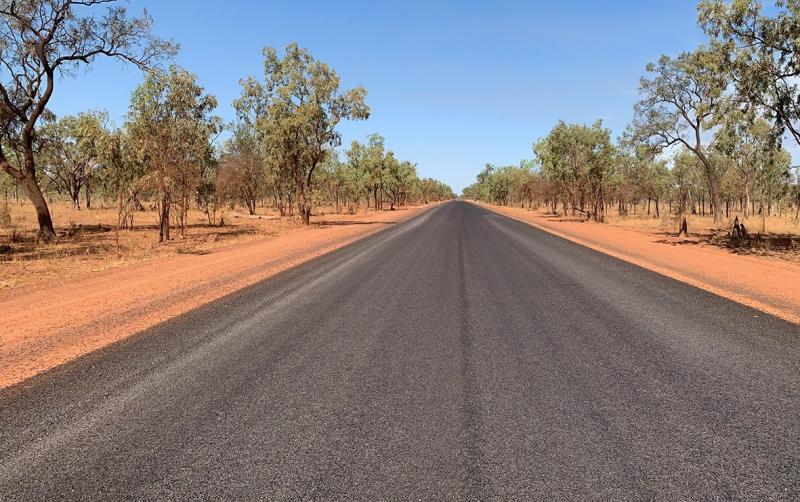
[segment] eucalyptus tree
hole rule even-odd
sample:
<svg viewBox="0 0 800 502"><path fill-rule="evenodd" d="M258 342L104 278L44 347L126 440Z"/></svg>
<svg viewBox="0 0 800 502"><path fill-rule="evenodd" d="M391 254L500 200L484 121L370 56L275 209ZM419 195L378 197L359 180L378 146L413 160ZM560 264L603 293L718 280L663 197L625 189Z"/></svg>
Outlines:
<svg viewBox="0 0 800 502"><path fill-rule="evenodd" d="M519 166L514 166L511 170L512 184L511 195L511 199L523 207L533 208L534 200L541 194L541 179L535 168L535 164L532 162L521 161Z"/></svg>
<svg viewBox="0 0 800 502"><path fill-rule="evenodd" d="M437 180L430 178L425 178L420 181L420 193L423 203L427 204L431 202L439 200L439 188Z"/></svg>
<svg viewBox="0 0 800 502"><path fill-rule="evenodd" d="M646 159L643 163L640 178L642 188L648 200L648 214L650 214L650 201L654 201L655 213L655 217L660 217L661 213L660 206L663 199L669 196L670 190L670 172L666 160L651 158Z"/></svg>
<svg viewBox="0 0 800 502"><path fill-rule="evenodd" d="M772 216L774 205L784 199L791 196L790 192L791 170L791 157L788 151L782 149L769 151L756 180L755 193L759 200L759 208L762 218L762 232L766 232L766 216Z"/></svg>
<svg viewBox="0 0 800 502"><path fill-rule="evenodd" d="M616 156L616 149L610 140L610 130L602 127L602 121L597 121L591 126L579 124L567 124L562 121L557 124L546 137L535 143L533 148L544 177L558 185L565 216L569 207L573 212L581 211L599 222L603 222L606 206L607 186ZM585 210L588 203L590 210Z"/></svg>
<svg viewBox="0 0 800 502"><path fill-rule="evenodd" d="M177 46L151 35L152 18L146 13L139 17L129 17L125 8L116 4L116 0L5 0L0 3L0 145L0 167L24 187L37 213L40 240L49 241L56 237L49 208L40 188L36 166L37 130L42 121L53 117L47 108L61 78L76 74L92 64L98 57L105 56L131 63L142 69L149 68L163 58L176 52ZM22 160L19 164L12 161L14 152L18 152Z"/></svg>
<svg viewBox="0 0 800 502"><path fill-rule="evenodd" d="M720 187L723 166L715 165L708 154L707 136L714 126L727 85L727 79L723 64L717 52L702 48L692 52L683 53L674 58L662 56L657 63L647 65L647 75L641 79L639 91L641 99L635 106L635 118L627 133L633 141L641 141L657 149L665 149L675 145L682 145L696 156L702 165L713 204L714 222L722 222Z"/></svg>
<svg viewBox="0 0 800 502"><path fill-rule="evenodd" d="M731 2L719 0L705 0L700 2L698 19L701 26L711 39L711 46L718 52L725 63L726 77L735 83L738 95L744 104L759 107L767 111L767 118L775 124L781 132L788 131L795 141L800 145L800 88L798 80L800 75L800 3L796 0L778 0L773 16L765 15L758 0L738 0Z"/></svg>
<svg viewBox="0 0 800 502"><path fill-rule="evenodd" d="M367 154L367 149L365 145L355 140L353 140L349 149L345 152L346 160L343 164L352 175L358 197L363 195L367 201L367 207L369 207L369 197L373 187L371 180L372 176L370 171L370 167Z"/></svg>
<svg viewBox="0 0 800 502"><path fill-rule="evenodd" d="M792 169L794 172L794 184L792 188L793 195L793 201L795 205L795 220L800 220L800 166L795 165L790 168L790 174Z"/></svg>
<svg viewBox="0 0 800 502"><path fill-rule="evenodd" d="M653 213L651 205L654 202L654 217L660 217L660 204L670 193L670 175L666 160L659 158L655 150L644 145L631 143L624 137L621 144L621 154L619 158L619 168L616 175L625 187L623 191L634 203L634 213L636 209L636 200L647 199L647 215ZM620 210L620 214L626 214L627 210ZM623 201L619 201L621 207L625 207Z"/></svg>
<svg viewBox="0 0 800 502"><path fill-rule="evenodd" d="M388 166L385 187L387 193L389 197L390 206L390 210L395 210L395 206L400 206L404 204L410 193L413 189L418 179L417 176L416 165L408 161L398 161L390 151L387 161Z"/></svg>
<svg viewBox="0 0 800 502"><path fill-rule="evenodd" d="M80 210L80 200L81 190L85 192L86 207L91 208L91 185L93 180L98 177L101 166L101 144L106 133L105 123L107 119L105 112L85 112L74 116L66 116L56 122L45 125L40 131L42 142L42 149L39 157L42 171L50 178L59 191L66 193L70 197L74 209Z"/></svg>
<svg viewBox="0 0 800 502"><path fill-rule="evenodd" d="M753 192L759 177L767 172L776 151L780 150L778 134L774 127L765 119L756 114L756 109L752 107L743 110L736 107L731 107L722 119L722 126L716 136L715 141L715 149L728 158L741 178L741 187L743 194L742 208L745 218L749 218L753 199Z"/></svg>
<svg viewBox="0 0 800 502"><path fill-rule="evenodd" d="M116 239L118 250L120 245L119 232L124 227L133 228L135 210L143 209L138 194L137 180L145 174L145 166L138 160L139 154L133 151L134 147L127 129L122 128L107 130L100 137L98 144L99 159L102 165L98 178L107 196L112 193L116 199L117 211Z"/></svg>
<svg viewBox="0 0 800 502"><path fill-rule="evenodd" d="M677 214L682 218L689 212L695 213L695 202L700 200L699 192L702 190L703 183L702 164L696 155L685 147L681 146L674 155L672 161L672 168L670 172L672 176L672 190L670 203L677 205Z"/></svg>
<svg viewBox="0 0 800 502"><path fill-rule="evenodd" d="M373 133L368 136L365 145L355 140L351 144L351 148L347 151L348 163L352 168L358 170L369 204L369 196L372 195L373 207L378 210L382 210L389 168L391 163L395 160L392 152L386 150L385 138L379 134Z"/></svg>
<svg viewBox="0 0 800 502"><path fill-rule="evenodd" d="M369 109L365 103L366 89L359 87L344 91L340 90L340 77L326 64L314 59L308 51L293 43L287 46L282 58L274 48L264 48L264 83L251 78L243 80L243 99L253 103L253 109L257 111L257 125L266 149L277 163L286 167L290 171L298 211L304 224L309 224L312 210L315 172L325 159L327 150L341 145L341 137L336 128L342 120L351 119L357 120L369 118Z"/></svg>
<svg viewBox="0 0 800 502"><path fill-rule="evenodd" d="M181 234L185 231L187 213L189 201L194 194L212 154L212 141L221 128L221 120L212 114L218 103L213 96L206 94L194 75L173 65L168 72L151 72L133 94L126 126L139 161L145 166L145 173L138 183L156 195L159 212L159 242L170 240L170 212L173 204L178 203Z"/></svg>
<svg viewBox="0 0 800 502"><path fill-rule="evenodd" d="M343 205L352 209L359 204L359 199L368 194L367 174L360 168L358 163L350 163L350 152L348 152L348 161L342 161L337 151L331 151L323 165L323 169L328 198L333 204L336 213L340 213Z"/></svg>
<svg viewBox="0 0 800 502"><path fill-rule="evenodd" d="M232 137L226 141L219 169L219 177L224 178L228 194L235 200L241 201L247 209L250 215L255 215L257 204L266 191L267 187L267 163L260 149L259 143L253 129L245 123L240 125L234 129Z"/></svg>
<svg viewBox="0 0 800 502"><path fill-rule="evenodd" d="M543 175L557 186L564 215L568 214L568 209L572 209L573 213L577 209L583 210L582 204L578 202L582 195L585 176L584 171L586 167L586 151L573 145L574 141L571 132L574 126L569 126L561 120L545 137L538 140L533 146L533 152L542 168Z"/></svg>
<svg viewBox="0 0 800 502"><path fill-rule="evenodd" d="M383 210L383 196L385 192L385 180L389 164L392 159L392 153L385 150L385 138L379 134L374 133L368 136L367 144L364 147L362 165L366 172L370 190L373 194L374 208L379 210Z"/></svg>

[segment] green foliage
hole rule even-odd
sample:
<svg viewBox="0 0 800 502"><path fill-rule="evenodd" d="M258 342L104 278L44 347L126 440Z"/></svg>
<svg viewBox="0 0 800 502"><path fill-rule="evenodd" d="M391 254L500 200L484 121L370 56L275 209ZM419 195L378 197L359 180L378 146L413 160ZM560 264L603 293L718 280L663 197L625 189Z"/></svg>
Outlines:
<svg viewBox="0 0 800 502"><path fill-rule="evenodd" d="M676 145L681 145L696 155L703 167L710 194L713 201L715 221L722 221L720 189L725 163L712 163L703 136L712 129L724 109L721 105L724 101L723 94L727 86L724 60L717 51L700 48L692 52L681 53L677 58L662 56L656 64L648 64L647 69L648 75L641 79L639 91L641 98L635 107L635 118L627 133L631 142L641 142L659 151Z"/></svg>
<svg viewBox="0 0 800 502"><path fill-rule="evenodd" d="M66 116L56 122L46 124L39 133L42 146L38 155L40 171L58 191L69 195L75 209L80 209L80 191L85 189L87 205L90 204L90 187L96 182L101 170L101 150L106 132L107 115L103 112L85 112L74 116Z"/></svg>
<svg viewBox="0 0 800 502"><path fill-rule="evenodd" d="M267 152L275 164L287 169L286 175L292 180L298 210L304 223L309 224L313 204L314 178L315 171L325 160L328 150L340 145L340 135L336 128L343 119L363 120L369 117L369 109L365 103L366 91L362 86L340 92L340 77L326 64L314 59L308 51L293 43L286 47L282 58L274 48L264 48L264 83L251 78L242 81L243 95L237 103L237 108L248 112L240 114L252 119Z"/></svg>
<svg viewBox="0 0 800 502"><path fill-rule="evenodd" d="M217 105L216 98L206 94L193 75L173 65L168 72L151 72L133 94L126 128L136 156L135 160L144 166L144 175L138 182L139 187L152 193L157 201L160 213L160 240L169 240L170 210L174 203L179 203L178 219L181 233L185 230L188 205L201 181L213 155L211 142L221 128L221 120L211 114Z"/></svg>
<svg viewBox="0 0 800 502"><path fill-rule="evenodd" d="M606 208L606 198L616 158L618 154L610 139L610 131L602 127L602 121L597 121L591 126L572 124L561 122L545 137L534 145L534 152L542 169L543 176L556 185L566 215L568 209L583 213L597 221L603 221Z"/></svg>
<svg viewBox="0 0 800 502"><path fill-rule="evenodd" d="M255 214L257 202L268 192L269 167L254 127L244 122L235 127L233 136L226 142L219 168L215 174L215 192L220 198L230 202L242 202L251 215ZM205 194L210 195L212 191L208 187ZM211 201L206 197L207 202L205 206Z"/></svg>
<svg viewBox="0 0 800 502"><path fill-rule="evenodd" d="M91 64L96 58L105 56L132 63L143 69L176 52L178 46L151 35L152 20L146 13L140 17L128 17L125 7L113 5L117 0L78 1L74 0L26 0L0 3L0 58L4 69L0 83L0 135L4 139L0 149L0 167L25 187L28 196L36 210L40 229L39 236L46 241L54 239L55 233L48 205L42 193L36 163L38 127L54 118L47 107L62 77L76 74L78 70ZM11 159L17 155L24 160L16 163Z"/></svg>
<svg viewBox="0 0 800 502"><path fill-rule="evenodd" d="M355 203L361 198L366 198L368 203L371 199L375 208L382 209L384 197L388 198L390 209L415 201L426 203L450 199L454 197L452 190L446 185L436 180L428 178L423 180L418 177L417 167L413 162L397 160L393 152L385 150L385 139L377 134L371 134L366 145L354 140L346 154L347 162L333 161L329 169L328 184L332 192L327 198L331 200Z"/></svg>
<svg viewBox="0 0 800 502"><path fill-rule="evenodd" d="M390 200L390 209L394 210L395 206L399 206L404 204L416 187L418 180L416 165L408 161L399 161L390 153L388 164L386 180L384 186Z"/></svg>
<svg viewBox="0 0 800 502"><path fill-rule="evenodd" d="M550 185L537 170L537 166L533 163L528 161L522 161L519 166L496 167L491 164L486 164L483 170L478 174L476 183L465 188L462 193L465 198L475 200L480 200L501 205L507 205L512 204L530 207L547 199Z"/></svg>
<svg viewBox="0 0 800 502"><path fill-rule="evenodd" d="M776 2L775 14L771 17L763 13L761 3L756 0L736 0L729 2L718 0L702 0L698 8L698 20L700 25L709 36L711 45L726 65L719 70L728 82L735 82L737 97L742 103L759 108L781 133L787 129L796 142L800 145L800 89L797 78L800 74L800 67L797 63L800 52L800 3L796 0L783 0Z"/></svg>

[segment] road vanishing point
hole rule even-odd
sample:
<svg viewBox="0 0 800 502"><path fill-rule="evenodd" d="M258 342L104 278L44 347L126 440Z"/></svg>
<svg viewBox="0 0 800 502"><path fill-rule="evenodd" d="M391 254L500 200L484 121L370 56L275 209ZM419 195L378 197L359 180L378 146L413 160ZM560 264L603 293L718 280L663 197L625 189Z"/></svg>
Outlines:
<svg viewBox="0 0 800 502"><path fill-rule="evenodd" d="M0 500L354 500L800 499L800 330L798 326L567 241L468 203L454 200L355 243L0 392Z"/></svg>

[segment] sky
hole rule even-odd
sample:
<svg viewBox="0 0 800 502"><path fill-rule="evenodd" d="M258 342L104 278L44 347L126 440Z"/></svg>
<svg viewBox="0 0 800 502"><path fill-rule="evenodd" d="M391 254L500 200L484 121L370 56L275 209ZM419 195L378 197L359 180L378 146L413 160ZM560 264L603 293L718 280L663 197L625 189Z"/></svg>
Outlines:
<svg viewBox="0 0 800 502"><path fill-rule="evenodd" d="M696 0L647 1L458 1L350 2L346 1L132 0L127 3L132 14L147 9L155 19L154 34L177 41L182 47L175 62L198 76L200 84L220 101L217 113L230 122L234 117L232 102L240 93L239 80L246 76L263 77L262 47L282 48L294 41L340 73L343 89L363 84L372 113L368 121L341 124L344 147L375 132L385 137L387 146L401 159L416 162L421 176L439 178L458 191L471 183L484 164L509 165L532 157L532 145L559 121L591 123L600 118L617 138L631 120L639 81L646 64L665 54L674 55L696 47L705 40L696 23ZM123 123L133 89L143 80L140 70L111 60L99 60L86 72L60 82L50 107L59 116L91 109L105 109L116 124Z"/></svg>

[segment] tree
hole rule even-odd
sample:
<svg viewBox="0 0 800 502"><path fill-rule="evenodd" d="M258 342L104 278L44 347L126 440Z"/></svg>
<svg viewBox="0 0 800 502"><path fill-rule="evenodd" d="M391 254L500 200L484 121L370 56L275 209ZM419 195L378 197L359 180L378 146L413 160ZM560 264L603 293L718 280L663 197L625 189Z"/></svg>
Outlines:
<svg viewBox="0 0 800 502"><path fill-rule="evenodd" d="M796 142L800 145L800 89L798 85L800 48L800 3L796 0L781 0L777 2L777 13L773 18L762 14L762 5L756 0L738 0L728 3L721 0L704 0L699 5L698 23L711 38L711 45L720 55L725 64L726 73L736 85L737 93L742 102L762 108L768 112L768 119L775 123L781 133L787 129Z"/></svg>
<svg viewBox="0 0 800 502"><path fill-rule="evenodd" d="M485 201L500 205L507 205L512 204L531 209L536 205L546 201L550 195L548 191L549 183L544 180L535 162L522 160L518 166L497 167L491 164L486 164L484 168L476 177L476 183L467 187L463 191L464 197Z"/></svg>
<svg viewBox="0 0 800 502"><path fill-rule="evenodd" d="M54 123L48 124L41 129L40 135L42 139L42 170L53 182L59 190L68 194L75 210L80 210L80 192L84 189L87 209L91 207L91 182L98 174L100 167L100 143L106 133L105 126L106 114L101 112L85 112L75 116L67 116Z"/></svg>
<svg viewBox="0 0 800 502"><path fill-rule="evenodd" d="M224 179L228 191L234 198L243 202L250 215L255 215L257 202L264 193L266 187L267 169L266 162L260 150L258 141L253 129L243 125L236 128L232 137L226 142L225 151L221 163L219 176Z"/></svg>
<svg viewBox="0 0 800 502"><path fill-rule="evenodd" d="M388 166L385 186L390 202L390 210L395 210L395 206L400 206L404 204L409 192L411 192L417 180L416 166L412 163L408 161L398 161L390 151L387 161Z"/></svg>
<svg viewBox="0 0 800 502"><path fill-rule="evenodd" d="M569 207L573 212L580 211L592 217L596 222L604 221L606 193L610 172L613 167L616 151L610 140L610 130L603 128L601 121L597 121L592 126L558 123L549 134L534 145L534 152L542 169L543 176L558 186L565 216ZM588 203L590 211L585 210Z"/></svg>
<svg viewBox="0 0 800 502"><path fill-rule="evenodd" d="M795 205L795 220L800 220L800 166L792 166L789 171L794 170L794 184L791 191L794 195L793 197L793 201Z"/></svg>
<svg viewBox="0 0 800 502"><path fill-rule="evenodd" d="M47 108L52 97L59 78L75 74L81 67L88 66L99 56L107 56L132 63L141 68L149 68L161 58L175 53L178 47L151 35L152 20L146 12L140 17L129 18L124 7L110 6L115 0L22 0L0 2L0 59L2 70L0 85L0 137L4 148L0 148L0 167L23 185L36 210L39 227L39 239L51 241L55 236L51 215L38 181L35 156L38 124L43 120L52 117ZM16 167L9 159L10 151L20 152L23 162Z"/></svg>
<svg viewBox="0 0 800 502"><path fill-rule="evenodd" d="M760 173L764 172L767 166L773 157L774 151L779 150L777 135L770 123L755 114L755 107L742 110L732 106L722 119L723 124L715 139L715 149L727 157L735 167L741 177L741 186L744 197L742 205L745 219L749 217L753 198L753 191Z"/></svg>
<svg viewBox="0 0 800 502"><path fill-rule="evenodd" d="M660 217L660 204L664 197L669 194L670 182L670 173L665 161L652 158L646 160L642 163L641 184L645 194L648 199L648 215L649 213L649 201L652 200L655 204L655 217Z"/></svg>
<svg viewBox="0 0 800 502"><path fill-rule="evenodd" d="M789 195L789 185L791 178L790 165L791 167L791 155L785 150L771 150L767 155L765 162L761 165L761 169L757 176L756 187L756 192L758 196L760 205L759 209L762 219L761 233L766 232L766 217L771 215L773 210L773 204L779 201Z"/></svg>
<svg viewBox="0 0 800 502"><path fill-rule="evenodd" d="M408 161L399 161L392 152L386 150L384 138L378 134L371 134L366 145L354 140L350 149L346 151L347 162L343 162L333 159L327 183L334 188L333 197L336 201L336 192L347 198L356 200L361 197L366 198L368 205L371 197L377 210L382 210L385 195L392 210L413 200L425 203L453 198L452 189L444 183L430 178L419 180L416 164Z"/></svg>
<svg viewBox="0 0 800 502"><path fill-rule="evenodd" d="M385 138L379 134L375 133L368 136L368 140L363 153L363 161L362 165L367 174L371 192L372 192L375 209L383 210L383 197L385 190L385 181L386 173L390 159L390 152L386 152L385 147Z"/></svg>
<svg viewBox="0 0 800 502"><path fill-rule="evenodd" d="M322 172L327 190L328 199L333 203L335 212L340 213L343 204L347 205L350 202L357 202L357 200L365 191L365 184L363 180L363 173L358 168L340 160L338 153L335 151L331 151L324 162Z"/></svg>
<svg viewBox="0 0 800 502"><path fill-rule="evenodd" d="M366 144L362 144L357 141L353 141L347 153L348 161L352 168L358 171L363 182L369 204L369 194L371 194L375 209L383 210L383 200L386 190L385 186L387 179L389 166L394 160L393 153L386 151L384 138L380 134L374 133L368 136Z"/></svg>
<svg viewBox="0 0 800 502"><path fill-rule="evenodd" d="M652 147L663 149L680 144L697 156L703 167L713 205L715 222L720 223L722 218L720 190L721 170L722 166L714 165L709 157L704 135L713 125L727 83L725 74L715 52L699 49L691 53L684 53L675 58L662 56L657 64L648 64L647 71L650 75L641 79L639 91L641 99L635 106L635 120L627 133L636 141L646 142Z"/></svg>
<svg viewBox="0 0 800 502"><path fill-rule="evenodd" d="M700 191L702 171L702 164L696 155L686 148L680 147L673 159L673 166L671 171L673 187L671 201L677 205L677 214L681 220L688 211L689 206L694 207L695 200L698 199L698 192Z"/></svg>
<svg viewBox="0 0 800 502"><path fill-rule="evenodd" d="M99 159L102 165L100 172L99 181L107 194L112 194L116 197L118 217L115 234L118 252L120 248L119 232L124 226L132 228L134 211L141 208L136 187L136 181L144 175L144 167L142 163L137 161L138 154L134 153L131 139L127 131L123 129L116 129L101 135L98 144Z"/></svg>
<svg viewBox="0 0 800 502"><path fill-rule="evenodd" d="M310 223L314 185L314 173L325 159L328 149L340 146L341 138L336 128L341 121L347 119L368 119L369 109L365 103L366 90L362 87L340 92L340 77L325 63L315 60L308 51L290 43L286 48L282 59L274 48L267 48L263 50L265 80L262 84L251 78L243 81L243 99L254 103L253 109L258 110L257 125L266 149L277 163L287 168L291 174L297 207L304 225Z"/></svg>
<svg viewBox="0 0 800 502"><path fill-rule="evenodd" d="M168 72L150 72L144 82L133 93L127 125L131 141L140 161L145 167L145 174L138 184L155 193L159 211L159 242L170 240L170 213L173 203L178 203L180 227L182 235L185 230L188 205L202 179L204 167L208 165L212 152L211 142L222 126L220 119L212 114L217 105L216 98L206 94L193 75L173 65Z"/></svg>
<svg viewBox="0 0 800 502"><path fill-rule="evenodd" d="M385 168L383 139L380 135L374 134L369 136L369 143L365 145L357 141L352 141L350 149L346 151L347 160L346 165L353 179L354 187L357 197L364 196L369 207L370 194L372 195L375 209L380 209L379 197L382 198L382 185Z"/></svg>

